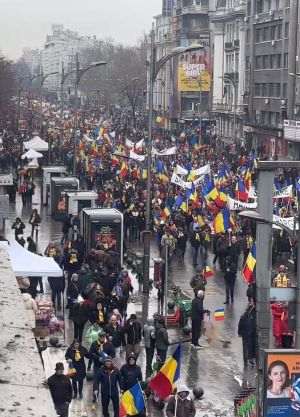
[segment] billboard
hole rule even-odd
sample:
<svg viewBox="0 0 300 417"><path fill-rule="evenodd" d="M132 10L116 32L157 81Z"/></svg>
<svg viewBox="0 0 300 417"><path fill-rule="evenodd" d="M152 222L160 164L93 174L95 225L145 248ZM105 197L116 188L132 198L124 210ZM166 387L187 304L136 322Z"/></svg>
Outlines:
<svg viewBox="0 0 300 417"><path fill-rule="evenodd" d="M300 350L266 350L265 367L264 400L264 411L263 415L266 417L293 417L300 416Z"/></svg>
<svg viewBox="0 0 300 417"><path fill-rule="evenodd" d="M209 57L207 48L204 48L203 50L191 53L186 53L181 55L179 59L178 70L178 91L183 92L209 92L211 84L211 77L210 72Z"/></svg>

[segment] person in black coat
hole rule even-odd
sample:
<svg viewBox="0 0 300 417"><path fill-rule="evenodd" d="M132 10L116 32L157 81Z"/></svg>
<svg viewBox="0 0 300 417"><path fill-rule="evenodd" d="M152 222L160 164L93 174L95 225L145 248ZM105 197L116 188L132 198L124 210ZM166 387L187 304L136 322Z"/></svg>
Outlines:
<svg viewBox="0 0 300 417"><path fill-rule="evenodd" d="M236 279L237 269L237 260L235 256L229 255L225 257L225 268L224 277L226 293L226 298L224 304L229 304L230 300L232 304L234 301L234 291Z"/></svg>
<svg viewBox="0 0 300 417"><path fill-rule="evenodd" d="M202 323L204 316L204 309L203 304L204 296L204 292L203 290L199 290L195 296L192 302L191 318L192 320L192 347L197 348L201 348L201 345L199 343L199 339L201 335L201 331Z"/></svg>
<svg viewBox="0 0 300 417"><path fill-rule="evenodd" d="M18 216L12 226L12 228L15 232L15 239L18 243L20 240L24 233L25 225Z"/></svg>
<svg viewBox="0 0 300 417"><path fill-rule="evenodd" d="M109 321L109 323L105 328L106 333L109 339L113 345L115 349L119 349L123 345L125 345L123 330L119 324L118 325L117 317L116 315L112 315Z"/></svg>
<svg viewBox="0 0 300 417"><path fill-rule="evenodd" d="M73 304L75 303L77 299L80 294L79 283L79 275L77 274L72 274L70 282L67 288L67 308L72 308Z"/></svg>
<svg viewBox="0 0 300 417"><path fill-rule="evenodd" d="M51 296L53 304L58 310L61 310L62 306L62 296L64 292L65 288L65 281L64 277L48 277L49 287L50 285L51 291Z"/></svg>
<svg viewBox="0 0 300 417"><path fill-rule="evenodd" d="M238 326L238 335L242 338L243 350L243 354L244 366L247 367L249 362L253 365L256 357L256 313L255 304L253 300L254 299L250 299L248 306L246 310L240 318Z"/></svg>
<svg viewBox="0 0 300 417"><path fill-rule="evenodd" d="M74 303L73 303L70 309L70 318L73 322L74 326L74 339L78 339L81 344L84 328L84 327L89 318L89 308L86 302L76 302Z"/></svg>
<svg viewBox="0 0 300 417"><path fill-rule="evenodd" d="M129 354L127 358L127 363L122 366L120 370L121 378L121 382L122 390L125 391L129 389L134 386L137 382L141 382L142 380L142 372L140 367L136 363L136 356L133 354Z"/></svg>
<svg viewBox="0 0 300 417"><path fill-rule="evenodd" d="M86 369L85 358L88 358L89 356L87 349L80 344L76 339L72 344L67 350L65 356L66 360L70 362L76 371L76 374L72 377L73 397L75 399L77 398L77 394L79 394L79 398L82 399L83 383L86 376Z"/></svg>
<svg viewBox="0 0 300 417"><path fill-rule="evenodd" d="M98 335L98 340L92 343L89 352L90 360L88 366L88 370L92 369L91 368L91 362L93 362L94 366L94 371L102 366L104 361L105 357L109 356L113 358L115 357L115 350L113 345L106 339L106 335L104 331L100 330L99 334Z"/></svg>
<svg viewBox="0 0 300 417"><path fill-rule="evenodd" d="M113 404L114 413L114 417L119 417L119 390L121 387L121 378L119 370L114 367L112 360L109 356L104 359L104 366L96 370L94 378L94 382L93 387L94 398L98 397L99 389L99 384L101 384L101 399L102 405L103 417L109 417L109 413L108 408L111 400Z"/></svg>
<svg viewBox="0 0 300 417"><path fill-rule="evenodd" d="M140 344L142 337L142 327L135 314L131 314L125 325L124 330L124 336L126 344L126 349L127 355L128 357L128 354L133 352L137 356L140 352Z"/></svg>
<svg viewBox="0 0 300 417"><path fill-rule="evenodd" d="M56 363L55 374L48 378L47 383L50 390L51 394L57 414L62 417L68 417L69 413L69 405L72 400L72 387L71 383L70 378L64 375L64 367L63 363Z"/></svg>

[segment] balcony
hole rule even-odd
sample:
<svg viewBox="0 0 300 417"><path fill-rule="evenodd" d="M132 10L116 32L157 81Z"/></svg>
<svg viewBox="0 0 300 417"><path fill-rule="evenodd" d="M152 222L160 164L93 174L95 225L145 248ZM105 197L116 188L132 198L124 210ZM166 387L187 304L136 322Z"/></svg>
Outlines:
<svg viewBox="0 0 300 417"><path fill-rule="evenodd" d="M284 120L284 124L283 128L284 132L284 138L287 140L295 142L300 142L300 121L292 120Z"/></svg>
<svg viewBox="0 0 300 417"><path fill-rule="evenodd" d="M200 5L193 5L193 4L184 6L186 5L183 4L182 7L180 15L197 14L207 14L209 10L209 2L206 0L202 0Z"/></svg>
<svg viewBox="0 0 300 417"><path fill-rule="evenodd" d="M225 51L228 50L232 50L233 48L233 43L231 42L225 42Z"/></svg>

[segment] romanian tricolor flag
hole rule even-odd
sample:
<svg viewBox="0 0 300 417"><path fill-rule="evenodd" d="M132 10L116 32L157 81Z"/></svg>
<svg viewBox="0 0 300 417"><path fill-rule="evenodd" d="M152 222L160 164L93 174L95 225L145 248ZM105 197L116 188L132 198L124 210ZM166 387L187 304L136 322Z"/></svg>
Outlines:
<svg viewBox="0 0 300 417"><path fill-rule="evenodd" d="M149 381L149 386L152 390L159 398L163 400L171 394L173 390L173 384L179 379L180 375L181 348L179 344L172 356L167 359L165 363L156 375Z"/></svg>
<svg viewBox="0 0 300 417"><path fill-rule="evenodd" d="M215 310L214 315L215 322L216 321L223 321L225 318L225 313L224 308L222 308Z"/></svg>
<svg viewBox="0 0 300 417"><path fill-rule="evenodd" d="M254 243L247 257L242 273L245 280L248 284L252 283L254 281L256 264L256 244Z"/></svg>
<svg viewBox="0 0 300 417"><path fill-rule="evenodd" d="M245 174L244 179L245 185L247 190L249 190L251 188L252 184L252 175L250 169L248 168Z"/></svg>
<svg viewBox="0 0 300 417"><path fill-rule="evenodd" d="M205 278L212 278L210 277L214 276L214 271L208 266L206 266L203 270L203 274Z"/></svg>
<svg viewBox="0 0 300 417"><path fill-rule="evenodd" d="M167 220L167 219L170 215L171 213L169 209L167 208L169 207L165 207L161 212L161 219L163 220Z"/></svg>
<svg viewBox="0 0 300 417"><path fill-rule="evenodd" d="M213 225L214 226L214 230L216 234L221 233L225 233L231 226L230 217L230 213L228 208L225 208L221 210L215 217Z"/></svg>
<svg viewBox="0 0 300 417"><path fill-rule="evenodd" d="M145 409L145 403L143 393L141 387L139 383L137 383L131 388L123 393L120 399L119 417L121 417L138 415L140 413Z"/></svg>
<svg viewBox="0 0 300 417"><path fill-rule="evenodd" d="M235 196L237 200L244 202L247 202L248 200L248 193L244 180L241 178L239 178L236 184Z"/></svg>

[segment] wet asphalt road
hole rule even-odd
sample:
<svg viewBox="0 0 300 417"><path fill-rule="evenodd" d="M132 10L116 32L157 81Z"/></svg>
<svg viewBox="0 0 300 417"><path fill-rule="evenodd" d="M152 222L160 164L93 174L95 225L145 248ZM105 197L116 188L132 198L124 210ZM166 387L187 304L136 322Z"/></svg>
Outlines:
<svg viewBox="0 0 300 417"><path fill-rule="evenodd" d="M246 285L238 274L236 285L235 303L225 308L225 319L222 323L213 321L212 341L209 345L203 338L203 342L208 346L199 351L192 350L189 343L183 344L183 353L180 383L185 383L190 388L202 386L205 391L205 399L198 404L199 408L196 415L220 415L224 413L232 414L233 398L240 390L241 380L246 385L255 383L253 372L243 373L241 341L237 335L237 327L238 321L247 304L246 293ZM39 186L33 198L32 207L23 207L19 195L15 204L11 204L9 218L6 222L6 238L13 239L14 235L11 225L17 215L26 223L25 238L30 234L30 227L28 221L32 208L37 208L42 218L38 241L38 249L42 254L50 240L60 241L62 223L53 221L48 212L48 208L40 206ZM192 292L189 285L190 280L195 271L192 265L189 247L183 264L174 259L170 273L169 281L173 283L192 296ZM209 279L205 299L205 308L213 311L223 306L225 290L223 276L217 272L215 277ZM71 417L82 417L85 411L89 417L99 415L91 410L90 395L89 393L84 404L73 404L72 408ZM155 292L150 295L150 313L155 312L157 304ZM181 337L177 329L169 329L170 339L174 341ZM72 340L72 327L66 320L67 343ZM140 309L141 305L137 296L137 301L129 307L129 312ZM152 259L157 256L157 250L153 242L151 255ZM144 369L144 354L139 358L140 364ZM230 341L229 345L225 348L223 340ZM212 266L211 256L208 263ZM158 412L151 412L155 416Z"/></svg>

